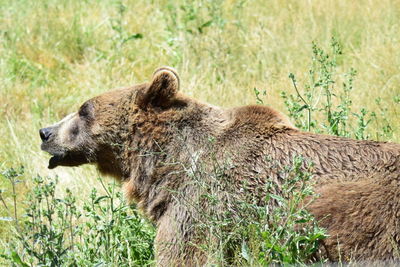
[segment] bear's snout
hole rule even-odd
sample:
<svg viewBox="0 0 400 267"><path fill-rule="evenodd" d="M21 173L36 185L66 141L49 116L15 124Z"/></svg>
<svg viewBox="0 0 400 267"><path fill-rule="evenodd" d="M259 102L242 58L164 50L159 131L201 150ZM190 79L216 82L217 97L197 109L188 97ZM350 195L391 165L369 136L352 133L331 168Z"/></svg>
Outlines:
<svg viewBox="0 0 400 267"><path fill-rule="evenodd" d="M40 138L41 136L42 141L47 141L52 134L52 130L49 126L48 128L43 128L39 130Z"/></svg>

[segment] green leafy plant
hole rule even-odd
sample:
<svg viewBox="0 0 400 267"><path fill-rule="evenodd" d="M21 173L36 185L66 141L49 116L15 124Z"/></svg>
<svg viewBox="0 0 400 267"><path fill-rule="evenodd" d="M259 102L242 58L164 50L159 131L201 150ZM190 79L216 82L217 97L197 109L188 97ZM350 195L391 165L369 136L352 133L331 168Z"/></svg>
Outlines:
<svg viewBox="0 0 400 267"><path fill-rule="evenodd" d="M7 212L9 216L8 217L0 218L1 220L10 221L14 221L14 225L17 229L19 224L19 219L17 207L17 185L22 182L22 177L24 173L24 168L25 167L21 166L20 167L16 169L12 168L7 169L0 174L8 181L11 186L11 196L13 204L13 209L9 208L5 201L3 196L4 190L0 190L0 200L3 206Z"/></svg>
<svg viewBox="0 0 400 267"><path fill-rule="evenodd" d="M354 87L354 80L357 74L356 70L352 69L345 73L339 73L339 63L343 54L342 47L337 38L332 37L330 51L326 52L315 43L312 44L312 62L308 74L308 82L304 84L301 93L298 83L294 74L290 72L289 76L295 90L295 94L289 94L283 91L281 94L290 117L294 120L295 126L304 130L330 134L339 136L352 137L359 139L368 139L370 136L367 129L372 121L377 121L377 117L376 113L370 112L364 107L358 112L353 111L352 104L351 93ZM386 138L392 130L386 119L382 128ZM388 110L381 110L381 117L385 118L384 114Z"/></svg>
<svg viewBox="0 0 400 267"><path fill-rule="evenodd" d="M9 253L1 255L13 264L20 266L111 266L143 266L150 265L153 260L153 250L154 228L138 214L135 206L125 204L123 197L114 183L106 185L100 180L106 195L101 195L94 189L90 195L89 200L85 201L81 211L76 203L76 199L68 188L63 197L58 197L56 191L58 180L39 176L33 179L34 186L27 199L28 204L25 212L25 216L21 218L17 226L16 237L9 245ZM13 177L14 169L7 172Z"/></svg>
<svg viewBox="0 0 400 267"><path fill-rule="evenodd" d="M155 235L154 227L139 214L134 205L127 205L125 200L118 187L114 184L105 185L101 179L100 181L106 194L100 196L96 190L92 190L89 201L84 204L85 215L87 219L84 223L80 242L77 243L78 250L81 252L77 258L78 265L89 266L94 263L106 265L121 266L145 266L151 264L154 254L153 240ZM97 256L101 254L100 258Z"/></svg>
<svg viewBox="0 0 400 267"><path fill-rule="evenodd" d="M319 226L307 209L308 205L316 196L313 190L312 169L312 163L307 162L301 157L294 157L290 166L281 166L276 162L270 163L278 168L283 182L279 184L270 177L260 177L256 179L266 183L257 185L258 194L262 194L264 198L255 197L253 189L245 184L241 185L239 190L232 183L232 178L228 175L234 166L229 159L222 160L211 154L213 164L211 168L201 163L196 164L196 168L187 170L194 180L193 182L200 191L198 197L181 195L177 192L177 197L186 207L192 207L196 210L195 227L199 233L206 235L205 239L214 241L199 245L210 256L212 262L220 266L267 266L271 264L300 264L314 261L318 250L319 242L327 237L326 231ZM212 139L209 146L213 145Z"/></svg>
<svg viewBox="0 0 400 267"><path fill-rule="evenodd" d="M319 242L327 237L326 231L322 228L318 227L317 223L307 209L308 204L316 197L312 187L313 186L311 170L312 170L312 164L307 162L301 157L293 157L293 166L288 166L284 168L284 174L283 184L279 186L272 182L268 184L268 193L264 199L268 203L274 202L271 206L261 206L253 205L249 208L259 219L250 221L247 227L246 232L248 239L243 241L241 254L247 264L255 264L265 266L273 264L302 264L314 260L314 256L318 252Z"/></svg>
<svg viewBox="0 0 400 267"><path fill-rule="evenodd" d="M26 260L31 264L38 264L42 266L59 266L65 263L68 258L68 252L73 249L76 236L79 231L79 227L77 227L77 222L81 215L78 211L75 205L75 199L68 189L64 198L57 198L55 194L57 179L47 181L38 175L34 180L35 187L27 199L29 205L26 210L27 220L22 222L22 232L18 237L23 246L24 252L30 257Z"/></svg>

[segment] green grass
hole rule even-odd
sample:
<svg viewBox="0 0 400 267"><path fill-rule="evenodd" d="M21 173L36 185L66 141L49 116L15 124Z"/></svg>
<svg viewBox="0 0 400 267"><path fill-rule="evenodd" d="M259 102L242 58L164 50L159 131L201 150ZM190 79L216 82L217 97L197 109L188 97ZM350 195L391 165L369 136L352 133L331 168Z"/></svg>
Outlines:
<svg viewBox="0 0 400 267"><path fill-rule="evenodd" d="M180 73L183 92L198 99L217 105L228 107L256 103L254 88L267 94L258 96L264 103L289 114L297 108L284 103L280 92L296 95L289 73L294 73L300 94L306 94L309 81L309 70L313 68L312 57L312 41L328 52L332 35L342 44L343 54L339 57L334 71L337 78L333 88L342 88L343 74L354 68L357 72L349 98L352 102L352 112L358 114L364 109L368 111L367 120L372 111L377 114L362 134L373 139L400 142L399 116L400 112L400 2L392 0L350 1L341 0L313 1L184 1L110 1L26 1L0 0L0 170L4 171L12 167L25 166L25 174L17 185L17 201L22 204L32 185L31 178L37 175L59 177L60 196L68 188L78 197L77 202L81 203L94 187L103 192L96 179L99 175L93 166L47 170L48 155L40 150L39 128L53 123L76 109L87 99L110 89L147 81L156 67L164 65L174 66ZM13 201L12 188L7 180L0 179L1 195L10 206ZM0 241L6 244L11 231L10 222L0 221ZM354 129L360 130L360 120L353 116ZM6 209L0 208L0 217L10 216ZM316 121L322 121L323 114L314 113ZM383 134L388 124L392 128L389 134ZM340 99L336 99L332 106L340 105Z"/></svg>

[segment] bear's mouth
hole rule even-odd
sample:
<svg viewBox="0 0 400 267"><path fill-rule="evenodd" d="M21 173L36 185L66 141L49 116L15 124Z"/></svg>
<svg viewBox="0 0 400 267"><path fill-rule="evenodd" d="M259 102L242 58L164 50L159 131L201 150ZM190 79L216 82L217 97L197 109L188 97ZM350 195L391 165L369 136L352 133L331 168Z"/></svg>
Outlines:
<svg viewBox="0 0 400 267"><path fill-rule="evenodd" d="M49 153L53 156L49 159L49 163L48 167L49 169L53 169L59 166L67 166L72 167L81 165L86 163L90 163L86 156L80 153L68 152L64 152L62 153Z"/></svg>
<svg viewBox="0 0 400 267"><path fill-rule="evenodd" d="M57 155L53 155L49 160L48 170L49 169L53 169L57 167L61 163L64 158L64 156L59 154Z"/></svg>
<svg viewBox="0 0 400 267"><path fill-rule="evenodd" d="M60 163L64 158L66 154L63 150L59 149L52 144L53 143L46 142L42 142L41 146L41 150L42 150L50 154L51 155L51 159L50 157L48 167L49 169L53 169L56 167L60 165Z"/></svg>

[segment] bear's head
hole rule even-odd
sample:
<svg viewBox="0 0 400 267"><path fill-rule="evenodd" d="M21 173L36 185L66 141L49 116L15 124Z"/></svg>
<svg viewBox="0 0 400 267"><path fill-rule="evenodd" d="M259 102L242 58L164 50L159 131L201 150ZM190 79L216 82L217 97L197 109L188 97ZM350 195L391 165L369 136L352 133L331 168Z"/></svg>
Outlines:
<svg viewBox="0 0 400 267"><path fill-rule="evenodd" d="M118 161L111 151L121 145L121 140L128 135L133 135L136 126L134 121L135 115L141 112L153 112L165 110L177 103L177 95L179 88L179 78L175 70L169 67L163 67L154 71L152 82L133 86L129 88L116 90L109 92L93 98L87 101L80 107L78 111L67 116L59 122L49 127L43 128L39 130L40 136L42 140L41 149L52 155L49 161L49 169L59 166L76 166L88 163L99 163L99 161L106 162L110 166L104 168L116 175L120 175L118 166L114 166Z"/></svg>

